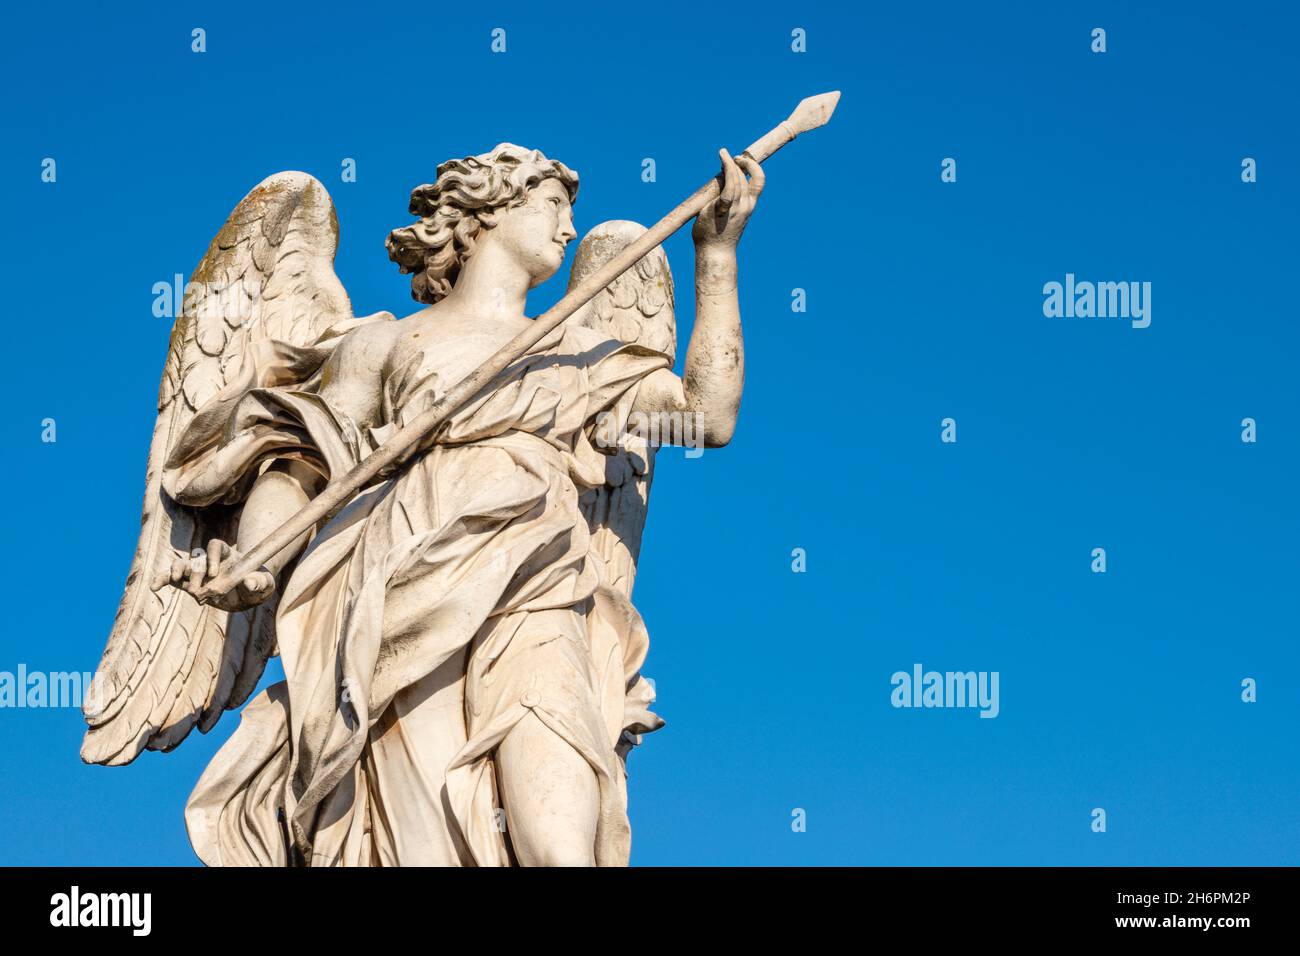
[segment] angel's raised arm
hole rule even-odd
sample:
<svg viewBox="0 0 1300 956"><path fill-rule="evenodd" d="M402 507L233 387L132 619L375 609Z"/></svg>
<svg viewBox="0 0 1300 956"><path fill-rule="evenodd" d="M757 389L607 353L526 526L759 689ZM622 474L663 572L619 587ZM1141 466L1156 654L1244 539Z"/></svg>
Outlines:
<svg viewBox="0 0 1300 956"><path fill-rule="evenodd" d="M691 415L695 425L687 433L702 434L704 447L722 447L730 441L737 420L744 379L744 354L737 288L738 270L735 248L764 186L765 178L761 165L742 155L737 163L722 149L724 183L719 198L699 212L692 231L696 252L695 270L696 314L682 379L668 370L655 371L642 382L633 411L645 417ZM664 443L683 443L669 431ZM751 176L747 182L740 166Z"/></svg>

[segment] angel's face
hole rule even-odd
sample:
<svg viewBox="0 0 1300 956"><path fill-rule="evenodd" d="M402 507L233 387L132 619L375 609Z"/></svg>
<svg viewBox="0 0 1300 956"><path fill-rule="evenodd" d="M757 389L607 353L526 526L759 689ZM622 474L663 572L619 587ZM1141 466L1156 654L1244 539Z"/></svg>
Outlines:
<svg viewBox="0 0 1300 956"><path fill-rule="evenodd" d="M524 203L499 212L495 224L488 234L492 241L499 243L519 262L523 264L531 279L530 287L534 287L554 275L564 261L566 244L576 236L568 192L558 179L547 178L530 190Z"/></svg>

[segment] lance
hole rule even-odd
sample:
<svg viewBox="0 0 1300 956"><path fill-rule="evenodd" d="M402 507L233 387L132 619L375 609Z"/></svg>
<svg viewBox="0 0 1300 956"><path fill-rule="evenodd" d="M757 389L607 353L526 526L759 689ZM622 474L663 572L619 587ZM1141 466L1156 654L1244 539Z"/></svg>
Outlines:
<svg viewBox="0 0 1300 956"><path fill-rule="evenodd" d="M605 264L573 288L496 353L492 358L447 391L442 397L391 436L385 443L329 485L301 510L195 593L203 601L227 592L264 565L307 530L338 511L385 470L417 446L494 379L618 277L694 217L720 194L722 175L713 178ZM748 147L743 153L760 164L800 134L827 124L841 95L836 91L804 98L788 118Z"/></svg>

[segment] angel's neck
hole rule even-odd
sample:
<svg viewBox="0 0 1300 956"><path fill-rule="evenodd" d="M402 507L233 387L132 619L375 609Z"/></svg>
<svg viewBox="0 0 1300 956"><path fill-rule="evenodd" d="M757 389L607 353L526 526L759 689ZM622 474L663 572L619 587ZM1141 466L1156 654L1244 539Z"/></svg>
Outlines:
<svg viewBox="0 0 1300 956"><path fill-rule="evenodd" d="M465 262L450 293L444 299L446 306L456 311L489 319L516 319L525 314L526 295L530 287L530 278L525 269L495 246L483 245Z"/></svg>

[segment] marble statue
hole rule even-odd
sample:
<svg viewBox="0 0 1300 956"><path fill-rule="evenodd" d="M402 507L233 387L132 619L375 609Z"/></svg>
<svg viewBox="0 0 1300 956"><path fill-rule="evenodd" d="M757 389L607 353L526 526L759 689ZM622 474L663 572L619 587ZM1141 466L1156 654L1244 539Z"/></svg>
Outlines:
<svg viewBox="0 0 1300 956"><path fill-rule="evenodd" d="M257 694L191 794L184 816L196 854L208 865L626 865L630 851L625 765L631 748L661 725L642 668L649 640L631 597L657 444L681 440L676 427L647 438L645 421L694 422L704 447L726 446L737 420L744 373L735 250L765 184L760 161L797 133L827 120L834 100L811 120L794 117L736 159L721 151L722 173L674 213L683 222L694 215L695 321L680 379L672 370L676 344L673 283L660 241L679 221L651 230L620 220L595 226L580 243L562 313L527 319L526 293L556 273L573 238L578 175L563 163L510 143L438 166L436 180L411 193L412 222L391 231L386 246L422 308L399 320L387 312L357 318L332 267L339 226L322 183L300 172L270 176L237 205L194 272L165 362L148 465L141 536L116 620L87 702L84 761L127 764L146 749L168 751L250 698L271 655L280 656L286 678Z"/></svg>

